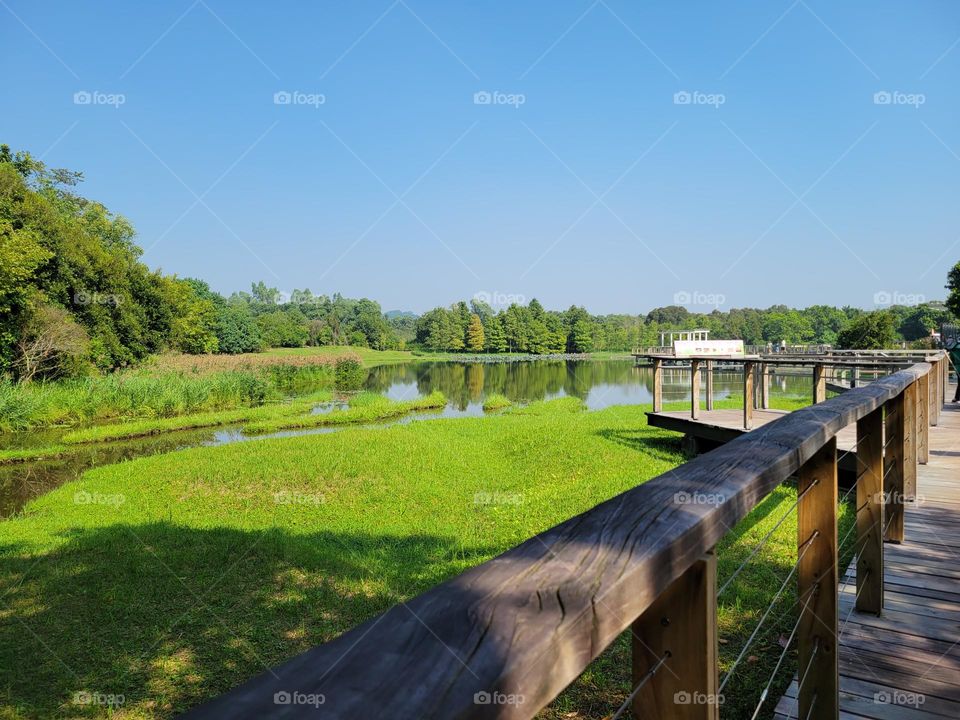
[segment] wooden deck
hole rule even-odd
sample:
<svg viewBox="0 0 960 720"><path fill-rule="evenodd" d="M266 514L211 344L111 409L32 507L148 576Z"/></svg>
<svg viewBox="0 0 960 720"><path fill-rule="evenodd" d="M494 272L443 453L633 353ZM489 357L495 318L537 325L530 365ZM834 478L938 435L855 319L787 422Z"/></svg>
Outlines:
<svg viewBox="0 0 960 720"><path fill-rule="evenodd" d="M647 412L647 416L649 425L690 435L718 443L725 443L746 432L743 426L743 411L739 409L723 409L705 410L701 409L699 419L692 419L689 410L673 411ZM757 428L789 414L789 411L769 409L753 409L753 427ZM837 437L838 449L845 451L853 449L856 443L856 431L854 425L841 430Z"/></svg>
<svg viewBox="0 0 960 720"><path fill-rule="evenodd" d="M939 717L960 718L960 406L949 404L945 406L938 426L930 428L930 463L918 466L918 500L906 508L905 543L884 545L885 596L883 613L880 617L852 612L855 595L854 564L847 569L848 582L842 590L840 605L840 719L916 720ZM776 707L776 720L797 719L797 682L796 677Z"/></svg>

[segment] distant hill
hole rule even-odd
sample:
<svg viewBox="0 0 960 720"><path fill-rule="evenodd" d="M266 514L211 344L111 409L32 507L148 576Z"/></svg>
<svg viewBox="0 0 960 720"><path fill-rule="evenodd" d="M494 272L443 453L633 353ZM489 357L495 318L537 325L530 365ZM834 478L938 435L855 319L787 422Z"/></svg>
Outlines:
<svg viewBox="0 0 960 720"><path fill-rule="evenodd" d="M388 320L392 320L398 318L406 318L415 319L419 316L417 314L411 311L397 310L391 310L384 313L385 316Z"/></svg>

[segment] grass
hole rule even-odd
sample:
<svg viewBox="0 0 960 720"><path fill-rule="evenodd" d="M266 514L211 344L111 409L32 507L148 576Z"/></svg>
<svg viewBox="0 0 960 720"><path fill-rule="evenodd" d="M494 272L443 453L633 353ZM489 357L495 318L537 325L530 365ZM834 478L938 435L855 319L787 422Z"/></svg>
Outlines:
<svg viewBox="0 0 960 720"><path fill-rule="evenodd" d="M21 515L0 524L0 705L0 717L10 719L108 715L108 708L76 705L76 693L124 696L115 716L126 718L169 717L297 653L322 642L549 527L682 462L678 436L646 426L643 406L622 406L586 413L580 400L568 397L509 409L495 416L414 423L383 428L347 428L329 435L272 439L176 452L89 470L83 477L31 502ZM726 667L796 558L796 518L789 518L721 599L722 660ZM629 692L628 642L621 637L542 716L548 719L607 717ZM796 491L788 486L779 488L725 538L719 550L721 583L792 504ZM725 717L742 717L741 708L753 703L776 658L778 625L757 642L756 658L735 676L725 693L736 700L724 707ZM343 413L379 411L381 400L363 394ZM773 617L789 610L789 591Z"/></svg>
<svg viewBox="0 0 960 720"><path fill-rule="evenodd" d="M56 445L25 448L0 449L0 465L30 461L58 457L69 452L70 449L64 445Z"/></svg>
<svg viewBox="0 0 960 720"><path fill-rule="evenodd" d="M360 393L351 399L349 407L342 409L334 409L327 413L289 417L277 417L250 423L244 427L244 431L250 434L261 434L277 432L282 430L316 428L320 427L374 422L401 416L417 411L440 410L446 405L446 399L442 392L436 391L427 396L407 401L395 401L374 393Z"/></svg>
<svg viewBox="0 0 960 720"><path fill-rule="evenodd" d="M493 412L507 408L513 405L513 403L510 399L503 395L494 393L487 396L484 401L482 406L483 412Z"/></svg>
<svg viewBox="0 0 960 720"><path fill-rule="evenodd" d="M141 437L168 432L268 420L306 413L318 403L330 401L333 397L331 391L319 391L310 395L288 402L249 408L193 414L169 418L138 420L116 424L90 427L66 433L61 441L68 445L111 441Z"/></svg>
<svg viewBox="0 0 960 720"><path fill-rule="evenodd" d="M57 382L16 384L0 380L0 431L21 430L40 427L78 424L128 418L169 418L189 414L257 406L270 401L334 386L333 367L302 367L281 365L251 370L230 370L207 373L178 372L148 368L102 376Z"/></svg>
<svg viewBox="0 0 960 720"><path fill-rule="evenodd" d="M389 350L381 351L368 348L352 346L323 346L319 347L285 348L275 348L264 351L263 356L278 358L285 361L291 358L305 358L328 359L334 361L339 357L352 356L358 357L366 367L411 362L418 359L411 351Z"/></svg>

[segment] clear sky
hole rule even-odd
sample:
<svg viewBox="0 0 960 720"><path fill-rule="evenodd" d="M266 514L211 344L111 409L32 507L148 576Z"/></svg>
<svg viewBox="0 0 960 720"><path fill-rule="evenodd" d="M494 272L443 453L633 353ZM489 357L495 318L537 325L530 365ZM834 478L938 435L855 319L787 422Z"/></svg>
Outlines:
<svg viewBox="0 0 960 720"><path fill-rule="evenodd" d="M603 0L524 2L393 1L261 2L214 0L47 2L0 0L0 50L4 71L0 141L86 175L82 191L133 221L148 264L184 276L199 276L226 294L260 278L279 288L372 297L388 309L422 310L485 292L493 301L537 297L549 309L583 303L592 312L640 312L681 299L693 309L828 303L872 307L886 297L942 299L946 268L960 258L960 4L953 2L770 0L737 3Z"/></svg>

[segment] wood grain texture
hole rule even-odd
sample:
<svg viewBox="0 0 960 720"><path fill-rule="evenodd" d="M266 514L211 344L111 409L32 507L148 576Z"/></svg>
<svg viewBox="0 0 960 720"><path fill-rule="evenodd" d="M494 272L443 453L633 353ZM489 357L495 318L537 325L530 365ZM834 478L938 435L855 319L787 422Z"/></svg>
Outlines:
<svg viewBox="0 0 960 720"><path fill-rule="evenodd" d="M856 571L857 607L860 611L879 615L883 607L883 475L883 409L879 408L857 422L858 464L860 469L856 488L856 537L857 547L861 548L857 558Z"/></svg>
<svg viewBox="0 0 960 720"><path fill-rule="evenodd" d="M697 360L692 360L690 365L691 381L691 391L690 395L691 415L691 419L698 419L700 415L701 368L701 361Z"/></svg>
<svg viewBox="0 0 960 720"><path fill-rule="evenodd" d="M798 667L803 673L799 696L799 711L802 716L823 720L835 720L838 716L838 637L839 633L837 552L838 548L837 525L837 482L836 439L832 438L802 465L798 473L798 494L803 494L798 510L798 545L800 557L797 572L799 597L807 609L800 618L797 632L798 644Z"/></svg>
<svg viewBox="0 0 960 720"><path fill-rule="evenodd" d="M667 717L677 720L715 720L719 719L718 686L718 660L716 555L711 552L699 559L664 592L633 624L632 643L632 676L634 685L638 684L668 652L667 666L648 680L635 697L632 709L635 718L652 720Z"/></svg>
<svg viewBox="0 0 960 720"><path fill-rule="evenodd" d="M905 494L904 490L905 430L904 394L887 400L885 407L885 444L884 459L885 463L884 478L884 524L885 530L884 541L902 543L904 536L904 516Z"/></svg>

